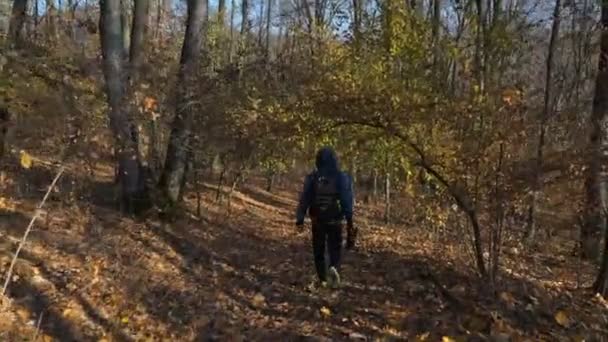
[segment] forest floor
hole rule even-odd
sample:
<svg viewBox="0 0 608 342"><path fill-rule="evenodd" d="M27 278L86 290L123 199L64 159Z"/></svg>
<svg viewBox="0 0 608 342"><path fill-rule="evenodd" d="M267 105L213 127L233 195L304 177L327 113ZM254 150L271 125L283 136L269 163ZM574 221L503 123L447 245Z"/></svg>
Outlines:
<svg viewBox="0 0 608 342"><path fill-rule="evenodd" d="M588 290L595 268L577 260L565 243L526 251L515 245L505 247L502 272L495 293L475 276L464 250L440 237L430 237L423 227L383 225L372 205L358 208L357 222L361 231L359 249L344 253L343 286L337 290L309 288L314 278L309 234L295 232L293 220L298 183L269 193L254 185L243 187L234 194L230 207L217 203L211 185L203 194L202 219L192 215L168 224L152 216L138 220L122 217L112 204L111 168L97 170L92 182L86 183L68 170L21 253L0 317L0 341L30 341L38 327L41 341L206 341L272 340L291 341L355 340L500 341L606 341L608 337L608 304ZM16 246L55 171L35 163L33 169L6 168L2 173L0 207L0 270L3 280ZM71 200L65 198L69 188L78 182L93 187L88 195L76 193ZM188 194L187 205L195 212L196 196Z"/></svg>

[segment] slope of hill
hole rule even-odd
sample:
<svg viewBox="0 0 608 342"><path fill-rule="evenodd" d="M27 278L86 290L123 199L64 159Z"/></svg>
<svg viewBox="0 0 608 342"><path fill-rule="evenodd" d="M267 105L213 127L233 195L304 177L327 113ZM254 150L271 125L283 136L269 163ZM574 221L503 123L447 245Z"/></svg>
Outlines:
<svg viewBox="0 0 608 342"><path fill-rule="evenodd" d="M591 279L576 279L578 263L563 251L556 254L531 253L524 259L513 246L505 257L505 274L497 291L499 300L494 300L486 285L479 282L467 266L467 255L451 244L429 238L422 228L386 226L366 217L367 208L361 207L358 223L362 233L358 250L345 253L343 287L335 291L309 287L314 279L309 234L297 234L292 226L295 192L291 189L268 193L251 184L234 194L230 205L216 202L214 191L203 192L203 218L192 216L170 223L160 221L152 215L140 220L122 218L111 205L111 193L73 194L76 200L65 197L65 185L78 181L78 175L68 171L56 194L51 199L20 257L8 294L11 304L1 313L0 330L7 340L27 339L35 332L38 321L43 340L261 340L326 340L331 339L438 340L445 336L458 340L504 340L508 335L515 340L570 340L576 336L588 338L605 336L606 303L598 298L590 300L585 290L575 288ZM2 242L0 272L5 273L16 245L44 188L32 190L29 198L17 201L6 195L32 179L49 180L53 171L36 164L30 171L3 172L4 179L0 227ZM109 187L112 173L99 171L94 178L99 187ZM188 203L194 212L195 195L188 195Z"/></svg>

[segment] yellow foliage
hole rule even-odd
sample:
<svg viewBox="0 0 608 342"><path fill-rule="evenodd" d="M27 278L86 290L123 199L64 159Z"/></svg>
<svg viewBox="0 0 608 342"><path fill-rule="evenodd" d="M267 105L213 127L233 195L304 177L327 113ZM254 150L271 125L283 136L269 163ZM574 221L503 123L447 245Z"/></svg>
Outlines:
<svg viewBox="0 0 608 342"><path fill-rule="evenodd" d="M0 209L6 210L8 211L12 211L16 208L15 207L11 202L10 200L5 197L0 197Z"/></svg>
<svg viewBox="0 0 608 342"><path fill-rule="evenodd" d="M322 316L327 317L331 316L331 310L328 308L324 306L319 310Z"/></svg>
<svg viewBox="0 0 608 342"><path fill-rule="evenodd" d="M560 325L567 328L568 327L570 326L571 322L569 318L565 312L560 310L561 311L556 312L555 316L554 317L556 322Z"/></svg>
<svg viewBox="0 0 608 342"><path fill-rule="evenodd" d="M23 168L28 169L32 167L33 161L32 157L26 152L22 150L20 152L20 163Z"/></svg>

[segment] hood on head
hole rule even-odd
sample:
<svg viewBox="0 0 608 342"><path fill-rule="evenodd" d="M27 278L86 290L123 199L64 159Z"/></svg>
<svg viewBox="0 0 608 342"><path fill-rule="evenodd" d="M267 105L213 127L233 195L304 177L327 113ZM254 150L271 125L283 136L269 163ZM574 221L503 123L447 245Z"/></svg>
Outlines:
<svg viewBox="0 0 608 342"><path fill-rule="evenodd" d="M323 174L328 174L338 172L339 168L336 152L330 147L323 147L317 152L315 165L318 171Z"/></svg>

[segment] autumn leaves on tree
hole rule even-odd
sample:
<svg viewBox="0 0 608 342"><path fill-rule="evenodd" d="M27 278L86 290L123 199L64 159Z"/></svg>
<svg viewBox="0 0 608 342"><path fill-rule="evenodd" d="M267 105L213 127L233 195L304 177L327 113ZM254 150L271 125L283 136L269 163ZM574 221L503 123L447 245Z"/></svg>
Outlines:
<svg viewBox="0 0 608 342"><path fill-rule="evenodd" d="M163 200L153 204L162 208L178 206L189 191L200 192L198 184L212 181L206 177L219 170L221 184L234 189L250 176L264 175L269 192L277 180L295 174L320 145L335 145L363 193L369 191L370 202L383 202L384 222L394 224L406 208L400 201L418 197L427 199L410 207L436 229L460 229L478 274L492 282L500 277L502 245L514 235L533 247L544 234L552 234L546 212L571 228L583 216L582 229L568 228L576 237L582 256L593 262L602 260L594 290L605 295L608 290L608 257L600 242L606 234L606 181L608 77L606 71L608 4L597 7L574 1L537 1L539 10L532 15L521 1L476 0L472 1L266 0L220 1L190 0L186 2L103 0L99 2L100 43L109 127L113 136L123 209L131 212L148 206L150 197ZM18 49L28 33L28 0L14 0L7 39ZM55 11L66 11L51 1L34 13L47 19L49 30L57 26ZM556 209L555 189L561 186L577 193L567 209ZM592 51L593 25L588 25L589 14L601 13L600 51ZM90 3L80 9L90 19L98 10ZM74 19L80 14L78 4L72 3ZM551 172L558 172L557 180L549 179Z"/></svg>

